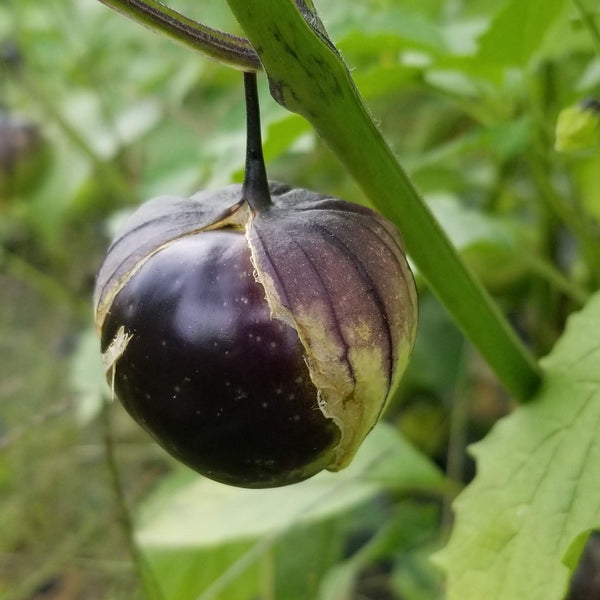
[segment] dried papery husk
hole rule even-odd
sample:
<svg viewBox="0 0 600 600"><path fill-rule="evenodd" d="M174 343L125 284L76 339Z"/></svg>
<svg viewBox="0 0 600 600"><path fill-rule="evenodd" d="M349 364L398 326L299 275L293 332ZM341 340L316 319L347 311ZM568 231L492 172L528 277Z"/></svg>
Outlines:
<svg viewBox="0 0 600 600"><path fill-rule="evenodd" d="M304 190L295 189L274 199L274 207L255 216L248 229L248 237L260 283L264 286L273 316L282 319L295 328L304 346L311 377L320 394L319 405L324 414L337 423L342 435L331 470L341 469L348 464L364 438L376 423L403 373L414 342L417 319L417 300L413 277L405 257L401 239L396 229L387 221L369 209L334 198L329 198Z"/></svg>

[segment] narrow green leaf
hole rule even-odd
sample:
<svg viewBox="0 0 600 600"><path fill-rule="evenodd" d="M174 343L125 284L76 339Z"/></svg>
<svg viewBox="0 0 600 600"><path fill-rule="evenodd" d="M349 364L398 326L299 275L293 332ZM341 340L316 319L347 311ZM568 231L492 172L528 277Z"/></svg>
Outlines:
<svg viewBox="0 0 600 600"><path fill-rule="evenodd" d="M583 310L570 318L565 332L550 355L541 362L546 374L544 386L533 400L500 422L486 439L473 447L479 472L472 484L455 501L456 525L448 546L438 557L448 574L447 600L516 600L561 600L570 574L565 562L572 568L583 546L582 534L600 526L600 503L598 489L600 478L600 359L600 294L596 294Z"/></svg>

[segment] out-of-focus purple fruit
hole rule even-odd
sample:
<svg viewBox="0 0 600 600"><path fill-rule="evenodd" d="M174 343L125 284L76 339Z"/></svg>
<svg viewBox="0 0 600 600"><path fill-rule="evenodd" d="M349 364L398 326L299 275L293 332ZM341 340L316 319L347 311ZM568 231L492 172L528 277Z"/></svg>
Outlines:
<svg viewBox="0 0 600 600"><path fill-rule="evenodd" d="M23 118L0 112L0 201L14 197L26 194L37 186L46 172L49 162L49 151L48 146L37 125Z"/></svg>

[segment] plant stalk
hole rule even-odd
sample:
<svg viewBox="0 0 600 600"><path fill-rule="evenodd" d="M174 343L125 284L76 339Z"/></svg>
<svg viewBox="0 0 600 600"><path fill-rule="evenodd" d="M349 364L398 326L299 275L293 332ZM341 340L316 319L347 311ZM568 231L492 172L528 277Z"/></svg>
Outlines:
<svg viewBox="0 0 600 600"><path fill-rule="evenodd" d="M258 71L262 69L260 61L256 53L247 40L230 34L213 29L195 21L169 8L157 0L98 0L103 4L138 22L156 32L161 33L195 50L203 53L214 60L237 69L247 71Z"/></svg>

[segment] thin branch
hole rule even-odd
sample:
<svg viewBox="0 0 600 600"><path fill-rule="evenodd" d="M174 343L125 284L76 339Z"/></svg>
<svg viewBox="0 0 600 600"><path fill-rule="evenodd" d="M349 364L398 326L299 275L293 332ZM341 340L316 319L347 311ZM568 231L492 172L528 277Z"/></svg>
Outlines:
<svg viewBox="0 0 600 600"><path fill-rule="evenodd" d="M460 354L454 386L452 404L452 409L450 415L447 451L447 462L446 475L448 479L458 484L462 484L465 461L465 450L467 445L468 421L470 407L472 399L470 392L470 379L467 366L469 349L464 340L461 345ZM445 530L449 530L453 519L452 506L453 498L445 496L442 508L442 520Z"/></svg>
<svg viewBox="0 0 600 600"><path fill-rule="evenodd" d="M147 600L163 600L160 588L155 580L153 571L147 563L136 542L132 520L128 509L116 459L110 414L110 402L104 397L101 412L106 466L107 465L118 511L118 516L128 547L129 552L141 587Z"/></svg>
<svg viewBox="0 0 600 600"><path fill-rule="evenodd" d="M584 306L589 299L590 293L579 284L570 280L558 269L553 264L534 255L525 253L519 256L519 257L530 271L549 283L557 290L561 292L579 306Z"/></svg>
<svg viewBox="0 0 600 600"><path fill-rule="evenodd" d="M262 70L260 59L248 40L210 28L187 17L169 8L156 0L98 0L103 4L140 23L154 31L161 33L207 55L214 60L240 70L254 72Z"/></svg>

